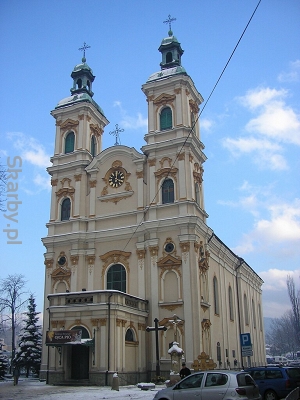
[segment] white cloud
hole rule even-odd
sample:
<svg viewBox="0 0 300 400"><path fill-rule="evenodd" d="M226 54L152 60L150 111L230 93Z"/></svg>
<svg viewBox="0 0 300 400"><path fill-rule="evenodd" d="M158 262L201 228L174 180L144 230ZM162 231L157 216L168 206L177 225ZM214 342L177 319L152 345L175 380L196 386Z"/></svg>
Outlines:
<svg viewBox="0 0 300 400"><path fill-rule="evenodd" d="M286 99L289 94L287 90L283 89L279 90L275 89L259 87L249 91L243 96L238 99L239 103L252 113L256 113L255 117L250 119L245 126L245 131L252 135L235 138L224 138L222 142L224 147L228 149L234 157L238 157L244 154L249 154L256 165L263 169L280 170L289 170L288 162L284 156L285 149L284 144L300 145L300 116L291 107L286 104Z"/></svg>
<svg viewBox="0 0 300 400"><path fill-rule="evenodd" d="M268 88L258 88L248 91L245 96L241 97L239 100L245 107L252 111L258 112L258 116L252 119L247 123L246 128L247 131L256 133L260 135L275 139L280 142L291 143L298 145L300 145L300 119L294 110L285 103L285 99L288 94L287 90L283 89L280 90L272 89Z"/></svg>
<svg viewBox="0 0 300 400"><path fill-rule="evenodd" d="M261 151L261 150L274 152L276 151L280 151L281 147L277 144L264 139L259 139L252 137L247 137L243 138L234 139L230 138L224 138L223 143L224 147L231 151L233 155L238 156L244 153L250 153L254 151Z"/></svg>
<svg viewBox="0 0 300 400"><path fill-rule="evenodd" d="M269 220L265 219L260 220L256 222L255 230L258 235L262 237L267 236L269 241L272 243L288 241L300 241L300 199L296 199L293 204L275 204L269 206L270 218Z"/></svg>
<svg viewBox="0 0 300 400"><path fill-rule="evenodd" d="M37 174L34 179L34 183L41 189L45 189L50 190L51 188L51 181L49 176L42 176L41 174Z"/></svg>
<svg viewBox="0 0 300 400"><path fill-rule="evenodd" d="M260 277L264 280L263 290L266 291L277 292L282 290L286 290L287 292L287 277L288 275L294 278L295 284L300 276L300 270L281 270L274 268L275 269L270 269L266 271L263 271L259 273Z"/></svg>
<svg viewBox="0 0 300 400"><path fill-rule="evenodd" d="M34 187L25 183L24 182L23 189L26 193L30 195L34 195L41 191L45 189L49 191L51 188L49 176L46 172L46 168L51 165L50 160L50 155L47 154L43 145L38 142L35 138L28 136L20 132L14 132L6 134L8 138L13 142L13 147L18 151L18 155L22 158L22 162L27 161L29 165L34 167L30 174L26 176L30 176L36 186Z"/></svg>
<svg viewBox="0 0 300 400"><path fill-rule="evenodd" d="M214 122L212 120L206 119L205 118L200 120L200 125L201 129L205 130L206 131L210 131L210 130L214 124Z"/></svg>
<svg viewBox="0 0 300 400"><path fill-rule="evenodd" d="M296 145L300 145L300 121L299 116L291 108L286 106L283 102L277 101L265 105L259 116L249 121L246 126L246 130L260 134L274 139L280 142L291 143Z"/></svg>
<svg viewBox="0 0 300 400"><path fill-rule="evenodd" d="M50 160L50 156L46 152L43 145L38 142L35 138L27 136L24 134L19 132L7 133L8 137L13 143L14 148L18 150L23 161L27 161L33 165L44 169L51 165Z"/></svg>
<svg viewBox="0 0 300 400"><path fill-rule="evenodd" d="M141 113L138 112L136 116L134 117L128 115L126 110L124 110L120 101L114 101L114 106L119 108L121 115L121 120L119 124L121 129L132 129L147 128L148 124L148 119L143 117Z"/></svg>
<svg viewBox="0 0 300 400"><path fill-rule="evenodd" d="M262 288L263 292L263 300L264 316L267 317L277 318L283 315L287 311L291 309L291 305L289 300L287 286L287 277L288 275L294 278L296 289L299 285L300 269L292 270L280 270L274 268L259 273L260 277L265 281Z"/></svg>
<svg viewBox="0 0 300 400"><path fill-rule="evenodd" d="M228 138L224 138L222 142L223 146L229 150L234 157L239 157L246 153L249 154L254 153L252 158L256 165L263 169L280 170L286 170L289 168L287 163L285 159L282 154L280 154L283 150L282 146L269 140L265 139L258 138L252 137L241 137L236 139Z"/></svg>
<svg viewBox="0 0 300 400"><path fill-rule="evenodd" d="M290 69L286 72L281 72L278 77L278 81L281 82L299 82L300 80L300 60L296 60L296 61L290 63L289 68Z"/></svg>
<svg viewBox="0 0 300 400"><path fill-rule="evenodd" d="M251 231L243 236L238 246L233 249L235 253L243 255L254 251L261 252L268 252L274 256L291 256L296 255L300 256L300 247L296 244L300 242L300 199L295 199L292 203L274 202L272 203L270 199L266 199L258 204L256 209L257 215L256 220ZM259 216L263 213L268 215L262 218Z"/></svg>
<svg viewBox="0 0 300 400"><path fill-rule="evenodd" d="M281 99L287 96L287 91L283 89L281 90L272 89L268 88L257 88L248 91L245 96L243 96L238 99L241 103L243 105L247 108L253 110L257 108L265 105L279 98Z"/></svg>

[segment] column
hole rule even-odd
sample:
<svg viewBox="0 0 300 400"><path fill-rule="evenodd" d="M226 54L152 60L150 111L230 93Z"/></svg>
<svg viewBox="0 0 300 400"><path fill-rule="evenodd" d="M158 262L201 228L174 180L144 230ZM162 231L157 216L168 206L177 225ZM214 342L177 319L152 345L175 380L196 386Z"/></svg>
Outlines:
<svg viewBox="0 0 300 400"><path fill-rule="evenodd" d="M94 269L95 259L95 255L88 255L86 256L87 266L87 275L88 273L87 280L87 289L88 291L92 291L94 286Z"/></svg>
<svg viewBox="0 0 300 400"><path fill-rule="evenodd" d="M177 181L178 186L179 196L179 200L186 200L187 198L186 187L185 160L185 153L183 152L184 153L180 153L178 157L178 183Z"/></svg>
<svg viewBox="0 0 300 400"><path fill-rule="evenodd" d="M176 121L174 121L174 125L177 126L181 126L183 125L183 121L182 104L182 97L181 93L182 91L181 87L176 87L174 90L174 91L176 95L176 99L175 103L176 107Z"/></svg>
<svg viewBox="0 0 300 400"><path fill-rule="evenodd" d="M78 264L79 256L77 255L71 255L70 259L71 261L71 284L70 291L73 292L77 291L77 282L78 268Z"/></svg>
<svg viewBox="0 0 300 400"><path fill-rule="evenodd" d="M50 221L54 221L58 219L57 206L57 198L56 194L58 179L53 179L52 177L51 182L52 189L51 198L51 202L50 217Z"/></svg>
<svg viewBox="0 0 300 400"><path fill-rule="evenodd" d="M139 281L138 290L138 297L145 298L146 295L145 290L145 257L146 251L144 248L144 242L141 246L138 242L137 245L138 249L136 251L138 259L138 283Z"/></svg>
<svg viewBox="0 0 300 400"><path fill-rule="evenodd" d="M73 209L73 215L75 218L80 216L80 186L82 174L76 174L78 175L74 175L75 183L75 195Z"/></svg>
<svg viewBox="0 0 300 400"><path fill-rule="evenodd" d="M154 201L153 202L153 204L157 204L159 202L159 198L160 194L158 193L157 192L156 177L154 173L156 168L156 160L157 159L153 158L148 160L149 166L149 186L148 199L150 208L149 211L149 220L154 219L156 219L156 209L152 208L150 202ZM156 195L157 193L157 197L155 197Z"/></svg>

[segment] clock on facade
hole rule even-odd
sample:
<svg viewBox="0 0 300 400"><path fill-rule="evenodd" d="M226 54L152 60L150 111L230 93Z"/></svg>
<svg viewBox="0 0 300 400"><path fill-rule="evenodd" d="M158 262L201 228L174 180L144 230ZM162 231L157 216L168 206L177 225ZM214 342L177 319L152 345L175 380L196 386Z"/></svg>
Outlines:
<svg viewBox="0 0 300 400"><path fill-rule="evenodd" d="M170 242L165 245L165 250L168 254L169 253L173 252L174 248L175 248L173 243L171 242Z"/></svg>
<svg viewBox="0 0 300 400"><path fill-rule="evenodd" d="M58 263L61 267L62 266L66 263L66 257L62 256L60 258L59 256Z"/></svg>
<svg viewBox="0 0 300 400"><path fill-rule="evenodd" d="M121 186L124 181L125 177L123 172L119 170L114 170L110 175L108 180L110 185L111 186L115 188Z"/></svg>

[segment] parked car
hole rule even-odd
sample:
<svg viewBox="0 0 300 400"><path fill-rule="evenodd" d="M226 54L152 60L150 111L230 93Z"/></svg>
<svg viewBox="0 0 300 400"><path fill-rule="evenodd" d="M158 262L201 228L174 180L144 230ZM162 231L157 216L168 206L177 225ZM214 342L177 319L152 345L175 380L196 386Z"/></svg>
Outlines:
<svg viewBox="0 0 300 400"><path fill-rule="evenodd" d="M275 362L274 357L270 356L269 357L267 354L266 359L267 364L275 364Z"/></svg>
<svg viewBox="0 0 300 400"><path fill-rule="evenodd" d="M294 389L300 385L300 368L295 367L281 366L283 367L275 366L269 366L265 367L254 367L245 369L253 378L257 384L261 395L264 400L277 400L285 397Z"/></svg>
<svg viewBox="0 0 300 400"><path fill-rule="evenodd" d="M286 357L280 356L275 356L273 357L276 364L278 364L287 365L289 361Z"/></svg>
<svg viewBox="0 0 300 400"><path fill-rule="evenodd" d="M261 400L261 396L257 385L250 375L243 371L210 370L212 371L201 371L188 376L173 386L158 391L153 399L160 400L193 400L197 399L206 400L228 400L232 399L241 400Z"/></svg>
<svg viewBox="0 0 300 400"><path fill-rule="evenodd" d="M288 366L299 367L300 367L300 361L299 359L297 360L289 360L288 365Z"/></svg>

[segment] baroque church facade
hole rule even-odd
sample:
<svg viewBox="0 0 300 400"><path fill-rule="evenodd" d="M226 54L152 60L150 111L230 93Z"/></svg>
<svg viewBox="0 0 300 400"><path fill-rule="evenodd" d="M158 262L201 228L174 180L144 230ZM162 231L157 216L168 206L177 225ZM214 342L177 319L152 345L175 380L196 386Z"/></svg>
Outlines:
<svg viewBox="0 0 300 400"><path fill-rule="evenodd" d="M45 296L42 363L40 376L50 383L82 379L100 385L110 384L113 372L118 372L128 384L150 380L158 372L167 377L172 367L169 352L170 344L175 340L184 351L183 358L191 369L203 351L222 369L266 362L262 313L262 280L245 261L232 252L214 233L207 223L208 216L205 210L203 185L205 157L198 118L199 108L203 99L180 62L184 51L170 29L168 37L163 39L159 48L162 58L160 71L152 74L142 87L148 106L148 128L141 151L120 144L102 150L102 139L108 121L103 111L93 98L92 85L95 77L84 56L81 63L72 70L73 87L70 96L60 101L51 113L56 123L55 148L49 172L52 186L50 219L47 225L49 234L42 239L45 249ZM240 334L251 334L252 355L245 358L240 343ZM154 319L159 329L158 333L159 356L157 361L156 333L146 328L154 325Z"/></svg>

